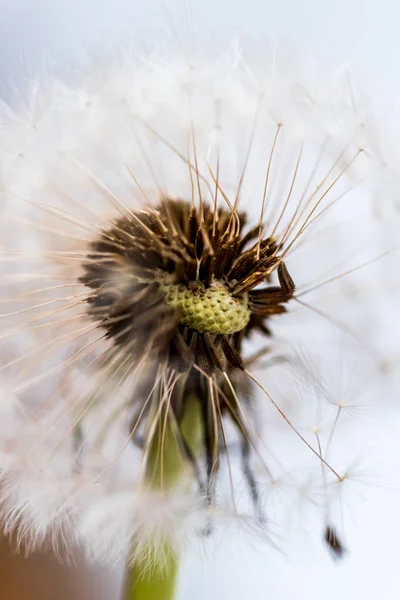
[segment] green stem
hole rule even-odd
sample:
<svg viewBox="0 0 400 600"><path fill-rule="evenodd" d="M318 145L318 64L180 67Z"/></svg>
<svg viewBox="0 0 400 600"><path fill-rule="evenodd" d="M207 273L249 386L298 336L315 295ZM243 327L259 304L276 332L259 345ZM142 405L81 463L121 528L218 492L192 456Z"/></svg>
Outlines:
<svg viewBox="0 0 400 600"><path fill-rule="evenodd" d="M172 415L163 413L160 417L158 430L155 434L149 452L146 470L146 479L147 485L155 490L161 490L167 493L177 485L188 464L177 434L177 427L192 452L196 453L202 436L201 423L201 409L199 400L193 395L185 396L183 391L183 399L185 411L179 426ZM138 557L128 572L125 591L125 600L173 600L175 594L178 570L178 557L166 539L163 548L152 549L151 541L145 550L142 557Z"/></svg>
<svg viewBox="0 0 400 600"><path fill-rule="evenodd" d="M163 559L162 563L157 562L149 569L147 564L142 563L140 560L135 562L129 572L126 590L126 600L171 600L174 598L178 571L178 559L173 551L166 547L164 551Z"/></svg>

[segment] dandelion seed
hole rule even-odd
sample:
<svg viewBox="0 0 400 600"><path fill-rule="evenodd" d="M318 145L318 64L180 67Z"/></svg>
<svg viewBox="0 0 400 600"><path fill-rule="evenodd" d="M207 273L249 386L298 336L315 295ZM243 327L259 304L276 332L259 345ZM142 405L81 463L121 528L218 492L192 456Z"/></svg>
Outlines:
<svg viewBox="0 0 400 600"><path fill-rule="evenodd" d="M325 531L325 540L331 550L333 554L336 558L342 558L345 552L345 549L336 532L335 529L328 525Z"/></svg>

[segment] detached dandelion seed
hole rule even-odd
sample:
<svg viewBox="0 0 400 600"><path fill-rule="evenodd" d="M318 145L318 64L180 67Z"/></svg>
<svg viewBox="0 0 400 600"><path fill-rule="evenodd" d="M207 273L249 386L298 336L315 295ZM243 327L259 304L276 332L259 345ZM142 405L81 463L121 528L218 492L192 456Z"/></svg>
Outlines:
<svg viewBox="0 0 400 600"><path fill-rule="evenodd" d="M23 111L3 110L0 155L3 296L0 315L2 411L0 431L1 507L4 529L30 550L49 541L61 554L79 544L90 558L108 563L126 560L130 570L126 594L133 598L173 597L180 549L193 537L212 533L221 515L254 523L263 531L271 522L261 491L276 486L286 469L281 460L267 455L258 426L264 418L253 398L258 392L286 434L304 448L325 488L343 476L327 456L341 412L334 412L325 439L317 427L311 437L303 433L255 370L262 357L267 369L286 360L299 337L305 343L325 323L342 329L372 351L357 323L342 321L348 299L342 292L342 278L358 271L346 264L349 254L359 251L361 268L374 266L374 258L389 252L375 232L374 185L368 174L385 182L385 169L374 152L374 131L359 120L344 79L312 89L286 71L253 72L235 48L213 63L124 57L107 67L96 67L72 85L51 76ZM242 511L237 492L232 438L238 442L242 475L250 505ZM345 553L334 523L326 523L321 536L337 558ZM358 228L332 249L331 227L339 237L344 217L357 220ZM286 336L278 329L297 309L303 311ZM221 475L228 474L230 491L227 502L218 489ZM327 284L337 288L325 301L323 293ZM316 306L302 296L316 292ZM376 255L364 257L365 247ZM253 354L247 348L257 339Z"/></svg>

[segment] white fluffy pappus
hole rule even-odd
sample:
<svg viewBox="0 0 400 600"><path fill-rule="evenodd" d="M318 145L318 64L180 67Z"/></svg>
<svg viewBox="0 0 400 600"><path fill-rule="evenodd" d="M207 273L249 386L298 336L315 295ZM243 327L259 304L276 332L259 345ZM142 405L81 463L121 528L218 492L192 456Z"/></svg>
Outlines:
<svg viewBox="0 0 400 600"><path fill-rule="evenodd" d="M305 520L292 511L300 496L322 523L331 518L328 509L333 487L344 481L343 446L352 444L365 423L349 413L342 391L336 396L302 359L299 373L306 373L307 384L288 366L298 363L298 347L329 354L326 369L335 375L334 347L347 359L360 361L362 386L368 371L367 405L377 408L394 401L393 392L398 381L398 345L394 328L398 287L393 284L390 262L397 243L393 223L398 218L390 159L394 153L364 102L358 106L348 72L327 77L323 72L281 65L273 56L265 56L266 65L249 65L236 46L215 59L125 55L87 68L68 82L52 75L34 84L25 105L14 109L3 105L0 124L1 344L0 456L2 517L6 533L17 532L19 542L30 548L49 541L55 549L81 546L91 559L114 563L131 552L131 561L151 542L161 549L166 538L178 549L222 515L247 516L283 532L286 512L304 529ZM256 226L261 216L266 232L284 240L285 261L298 289L285 314L271 317L267 356L262 357L259 337L247 341L248 367L254 379L242 406L252 432L250 464L237 449L235 434L225 423L229 450L218 482L217 507L206 505L190 468L174 493L143 489L143 449L133 441L132 418L146 365L140 362L128 371L101 361L113 344L87 313L87 288L79 279L91 242L125 213L157 203L162 195L223 206L236 201ZM351 417L351 425L339 436L342 421Z"/></svg>

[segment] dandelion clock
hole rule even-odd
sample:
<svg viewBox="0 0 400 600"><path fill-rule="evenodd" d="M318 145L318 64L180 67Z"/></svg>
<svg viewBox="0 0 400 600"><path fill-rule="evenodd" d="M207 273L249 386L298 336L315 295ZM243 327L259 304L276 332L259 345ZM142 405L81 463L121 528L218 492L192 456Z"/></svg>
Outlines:
<svg viewBox="0 0 400 600"><path fill-rule="evenodd" d="M338 559L346 553L345 530L336 510L350 479L347 448L362 441L363 421L357 418L355 394L336 393L338 356L354 378L358 368L372 380L363 402L377 408L383 396L388 400L396 383L396 360L385 351L397 347L392 318L395 286L381 266L393 260L396 252L394 179L386 160L392 150L370 107L358 101L357 88L348 72L325 74L308 61L280 59L276 52L266 51L254 62L236 45L220 56L172 52L116 55L113 59L89 61L68 76L49 75L33 83L27 99L17 107L1 107L0 152L1 219L0 420L1 513L3 530L29 551L48 544L63 559L80 547L91 562L109 565L126 562L125 599L175 598L178 568L185 549L199 541L203 546L229 524L282 550L283 538L305 528L309 513L317 520L319 545Z"/></svg>

